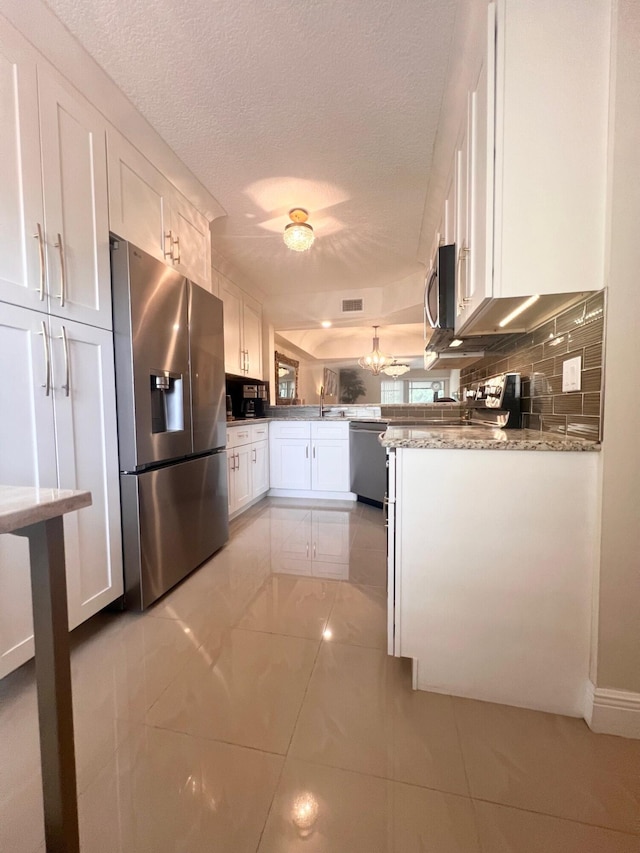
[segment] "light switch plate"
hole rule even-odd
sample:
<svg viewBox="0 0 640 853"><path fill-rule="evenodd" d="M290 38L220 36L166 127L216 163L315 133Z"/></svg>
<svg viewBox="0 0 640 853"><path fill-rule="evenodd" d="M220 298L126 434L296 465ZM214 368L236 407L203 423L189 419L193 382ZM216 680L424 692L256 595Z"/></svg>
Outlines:
<svg viewBox="0 0 640 853"><path fill-rule="evenodd" d="M574 357L563 362L562 386L562 392L575 391L581 390L581 356Z"/></svg>

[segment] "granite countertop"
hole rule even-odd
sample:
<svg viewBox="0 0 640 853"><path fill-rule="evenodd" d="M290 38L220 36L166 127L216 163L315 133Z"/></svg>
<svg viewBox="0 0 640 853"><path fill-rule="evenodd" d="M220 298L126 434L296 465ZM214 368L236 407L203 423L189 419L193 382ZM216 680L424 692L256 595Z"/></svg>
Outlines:
<svg viewBox="0 0 640 853"><path fill-rule="evenodd" d="M238 426L245 426L251 424L268 423L274 419L265 417L263 418L255 418L235 419L226 423L227 428Z"/></svg>
<svg viewBox="0 0 640 853"><path fill-rule="evenodd" d="M482 426L465 426L440 428L436 426L403 428L390 426L379 438L382 445L388 448L464 449L547 451L599 451L601 444L583 439L563 436L552 433L526 429L518 430L508 430Z"/></svg>
<svg viewBox="0 0 640 853"><path fill-rule="evenodd" d="M91 492L0 485L0 533L8 533L33 524L44 521L87 506L92 505Z"/></svg>

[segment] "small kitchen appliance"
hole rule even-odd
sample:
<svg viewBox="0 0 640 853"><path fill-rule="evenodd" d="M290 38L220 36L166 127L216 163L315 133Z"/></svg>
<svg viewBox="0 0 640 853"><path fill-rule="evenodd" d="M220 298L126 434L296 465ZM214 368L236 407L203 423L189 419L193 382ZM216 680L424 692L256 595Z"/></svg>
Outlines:
<svg viewBox="0 0 640 853"><path fill-rule="evenodd" d="M243 385L242 416L245 418L256 418L256 405L258 394L257 385Z"/></svg>
<svg viewBox="0 0 640 853"><path fill-rule="evenodd" d="M264 407L267 394L265 385L249 384L251 385L243 385L242 394L242 406L241 404L242 417L247 418L260 418L264 416Z"/></svg>

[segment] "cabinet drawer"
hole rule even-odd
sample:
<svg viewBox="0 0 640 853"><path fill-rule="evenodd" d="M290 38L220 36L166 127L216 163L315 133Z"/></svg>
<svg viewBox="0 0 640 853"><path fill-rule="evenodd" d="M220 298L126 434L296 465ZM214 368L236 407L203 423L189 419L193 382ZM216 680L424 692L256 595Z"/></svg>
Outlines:
<svg viewBox="0 0 640 853"><path fill-rule="evenodd" d="M311 438L348 439L349 435L349 421L343 421L338 423L334 422L329 422L320 421L316 422L311 422Z"/></svg>
<svg viewBox="0 0 640 853"><path fill-rule="evenodd" d="M269 423L264 423L262 424L257 424L251 425L251 438L252 442L267 440L269 435Z"/></svg>
<svg viewBox="0 0 640 853"><path fill-rule="evenodd" d="M310 427L311 425L309 421L272 421L270 425L270 434L272 438L299 438L306 439L310 438Z"/></svg>
<svg viewBox="0 0 640 853"><path fill-rule="evenodd" d="M252 439L252 425L247 425L249 426L227 428L227 448L233 448L245 445L251 443Z"/></svg>

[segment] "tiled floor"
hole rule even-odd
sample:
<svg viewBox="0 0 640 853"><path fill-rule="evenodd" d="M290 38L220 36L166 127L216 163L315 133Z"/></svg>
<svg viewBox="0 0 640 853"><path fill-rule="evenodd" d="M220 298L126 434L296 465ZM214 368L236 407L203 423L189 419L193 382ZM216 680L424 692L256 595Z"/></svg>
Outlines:
<svg viewBox="0 0 640 853"><path fill-rule="evenodd" d="M380 511L361 505L265 500L235 522L229 545L146 614L102 615L74 633L73 663L82 853L468 853L640 853L640 742L592 734L583 721L410 690L409 662L387 657L384 535ZM37 853L44 851L33 669L29 664L0 683L0 852Z"/></svg>

